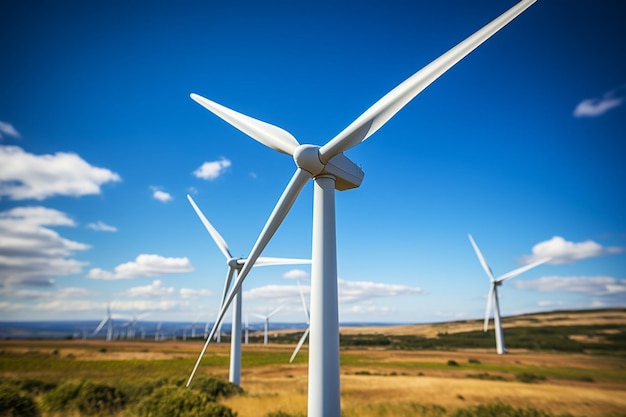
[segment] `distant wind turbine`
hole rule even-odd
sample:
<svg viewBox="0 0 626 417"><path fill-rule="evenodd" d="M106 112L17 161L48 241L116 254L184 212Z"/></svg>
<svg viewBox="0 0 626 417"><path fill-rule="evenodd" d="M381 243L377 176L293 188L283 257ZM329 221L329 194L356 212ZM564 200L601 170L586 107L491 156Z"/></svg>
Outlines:
<svg viewBox="0 0 626 417"><path fill-rule="evenodd" d="M269 320L269 319L281 310L284 306L285 305L282 305L277 308L267 315L256 314L254 315L264 320L264 345L267 345L268 343Z"/></svg>
<svg viewBox="0 0 626 417"><path fill-rule="evenodd" d="M503 281L510 279L520 274L544 263L550 261L549 257L526 265L495 278L490 267L487 263L485 259L470 233L468 236L470 241L482 267L486 273L490 280L490 286L489 293L487 297L487 301L484 324L484 331L488 331L488 326L492 304L493 304L494 326L497 353L502 354L507 352L504 343L503 332L500 313L498 293L497 288L502 285Z"/></svg>
<svg viewBox="0 0 626 417"><path fill-rule="evenodd" d="M220 302L222 303L221 308L225 299L233 278L244 265L246 261L245 259L233 257L224 238L219 233L204 215L190 195L186 195L189 201L197 215L211 236L213 240L226 259L228 270ZM229 381L240 385L241 363L241 340L242 336L241 332L242 318L242 289L240 285L234 297L233 315L231 329L231 349ZM303 259L281 258L259 257L254 266L288 265L301 264L310 264L310 260ZM217 342L221 342L221 335L222 317L213 324L217 327ZM204 349L200 355L201 358L204 351ZM207 336L207 341L211 340Z"/></svg>
<svg viewBox="0 0 626 417"><path fill-rule="evenodd" d="M308 417L338 417L340 413L339 335L335 212L335 190L345 190L359 187L364 175L362 170L343 154L371 136L417 95L462 59L533 4L536 0L522 0L516 5L410 77L385 95L340 133L322 146L300 144L293 135L281 128L242 114L195 94L191 94L191 98L222 119L259 142L279 152L293 156L297 168L289 183L278 201L252 249L218 315L219 322L240 289L244 280L290 210L302 189L310 179L314 179L312 264L311 275L311 300L308 403ZM199 363L199 358L186 385L191 381ZM202 355L211 339L203 347Z"/></svg>
<svg viewBox="0 0 626 417"><path fill-rule="evenodd" d="M291 363L292 363L300 349L304 343L310 331L310 321L308 309L299 281L297 283L301 299L306 317L306 322L307 326L305 331L303 335L299 341L289 361Z"/></svg>

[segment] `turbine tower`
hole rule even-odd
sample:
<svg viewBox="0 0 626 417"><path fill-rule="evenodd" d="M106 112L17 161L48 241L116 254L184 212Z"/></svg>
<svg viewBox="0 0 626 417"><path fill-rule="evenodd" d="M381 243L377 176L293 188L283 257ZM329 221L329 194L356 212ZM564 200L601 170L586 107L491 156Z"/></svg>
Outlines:
<svg viewBox="0 0 626 417"><path fill-rule="evenodd" d="M242 311L242 289L240 284L235 294L235 299L233 307L233 314L231 330L231 351L230 362L229 381L238 385L240 384L241 367ZM222 294L220 308L222 307L234 275L243 268L246 261L245 259L233 257L225 240L208 220L196 204L190 195L187 195L188 200L215 243L226 259L228 268L227 275ZM280 258L258 257L254 266L286 265L303 264L310 264L310 260L302 259ZM217 342L221 342L221 328L222 324L221 319L213 324L218 328L217 337Z"/></svg>
<svg viewBox="0 0 626 417"><path fill-rule="evenodd" d="M500 313L498 294L497 288L502 285L503 281L510 279L524 272L549 261L551 258L545 258L521 267L495 278L490 267L482 254L470 233L468 236L470 241L482 267L486 273L490 280L490 288L487 301L484 324L484 331L488 331L488 326L491 308L493 303L494 326L496 345L496 350L498 354L503 354L507 352L504 343L503 332Z"/></svg>
<svg viewBox="0 0 626 417"><path fill-rule="evenodd" d="M264 320L264 345L267 345L268 343L269 320L269 319L278 312L285 306L281 305L266 316L258 314L254 315Z"/></svg>
<svg viewBox="0 0 626 417"><path fill-rule="evenodd" d="M314 179L310 336L309 362L308 417L340 417L340 393L339 340L335 209L334 190L345 190L359 187L364 175L359 167L342 154L370 137L418 94L444 73L499 30L533 4L537 0L522 0L516 5L410 77L384 96L335 137L322 146L302 145L288 132L278 127L242 114L195 94L190 97L228 123L259 142L279 152L293 156L297 168L260 234L236 280L216 320L221 321L229 305L235 297L247 275L285 217L308 180ZM209 341L208 339L187 383L189 385ZM215 324L212 333L217 329Z"/></svg>
<svg viewBox="0 0 626 417"><path fill-rule="evenodd" d="M306 340L307 336L309 335L310 329L310 321L308 308L300 285L299 280L297 283L301 299L306 317L306 322L307 326L305 331L303 335L299 341L289 361L291 363L292 363L300 349Z"/></svg>

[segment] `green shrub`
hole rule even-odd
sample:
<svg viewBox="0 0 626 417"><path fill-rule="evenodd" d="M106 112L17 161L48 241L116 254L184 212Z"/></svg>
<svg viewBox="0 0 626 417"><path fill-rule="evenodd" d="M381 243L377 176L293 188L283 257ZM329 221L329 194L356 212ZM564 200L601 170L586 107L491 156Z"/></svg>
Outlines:
<svg viewBox="0 0 626 417"><path fill-rule="evenodd" d="M551 417L551 414L531 408L516 408L510 405L501 403L493 403L495 404L480 405L456 410L450 414L450 417Z"/></svg>
<svg viewBox="0 0 626 417"><path fill-rule="evenodd" d="M5 417L38 417L40 414L33 399L30 395L24 395L20 393L18 389L7 384L0 384L0 416Z"/></svg>
<svg viewBox="0 0 626 417"><path fill-rule="evenodd" d="M82 385L77 399L76 404L81 413L86 415L107 414L112 414L124 408L127 402L127 395L117 388L104 384L99 384L87 382Z"/></svg>
<svg viewBox="0 0 626 417"><path fill-rule="evenodd" d="M468 361L468 363L473 364L481 364L480 360L474 358L470 358Z"/></svg>
<svg viewBox="0 0 626 417"><path fill-rule="evenodd" d="M140 401L136 408L137 415L148 417L237 417L230 408L214 402L215 397L199 392L198 390L182 387L170 386L161 387L157 389L150 395Z"/></svg>
<svg viewBox="0 0 626 417"><path fill-rule="evenodd" d="M241 394L243 393L243 389L239 386L230 382L227 382L221 379L213 377L199 377L193 381L190 387L214 398L220 397L225 398Z"/></svg>
<svg viewBox="0 0 626 417"><path fill-rule="evenodd" d="M534 383L540 381L546 380L546 376L537 375L530 373L523 372L525 373L516 374L516 380L523 383Z"/></svg>
<svg viewBox="0 0 626 417"><path fill-rule="evenodd" d="M16 381L16 385L20 390L25 391L33 395L40 395L47 392L51 391L57 387L57 383L36 378L24 378Z"/></svg>
<svg viewBox="0 0 626 417"><path fill-rule="evenodd" d="M456 361L452 360L448 360L447 365L450 366L459 366L459 365Z"/></svg>
<svg viewBox="0 0 626 417"><path fill-rule="evenodd" d="M79 394L81 388L85 381L77 380L70 380L59 385L54 390L50 391L44 395L43 400L46 409L53 411L63 411L68 409L73 406Z"/></svg>

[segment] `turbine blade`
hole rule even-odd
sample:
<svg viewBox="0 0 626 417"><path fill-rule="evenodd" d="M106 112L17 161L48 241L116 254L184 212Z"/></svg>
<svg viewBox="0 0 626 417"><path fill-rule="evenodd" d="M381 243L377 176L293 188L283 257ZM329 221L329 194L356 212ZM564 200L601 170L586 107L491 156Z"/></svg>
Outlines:
<svg viewBox="0 0 626 417"><path fill-rule="evenodd" d="M274 310L269 314L267 316L268 320L270 318L281 310L284 306L285 305L282 305L280 306Z"/></svg>
<svg viewBox="0 0 626 417"><path fill-rule="evenodd" d="M490 279L491 283L495 281L495 279L491 270L480 250L474 240L470 233L468 235L469 239L477 256L482 267L483 268Z"/></svg>
<svg viewBox="0 0 626 417"><path fill-rule="evenodd" d="M520 14L537 0L522 0L517 4L416 73L385 95L347 127L319 150L320 160L325 163L340 153L345 151L365 140L379 129L417 95L444 73Z"/></svg>
<svg viewBox="0 0 626 417"><path fill-rule="evenodd" d="M261 266L284 265L308 264L312 264L310 259L281 258L269 257L259 257L256 261L254 266L257 267Z"/></svg>
<svg viewBox="0 0 626 417"><path fill-rule="evenodd" d="M307 323L308 325L310 321L309 314L307 306L302 289L298 280L297 283L300 295L304 310L307 319Z"/></svg>
<svg viewBox="0 0 626 417"><path fill-rule="evenodd" d="M104 326L109 319L109 318L108 314L99 324L95 330L94 331L92 335L96 335Z"/></svg>
<svg viewBox="0 0 626 417"><path fill-rule="evenodd" d="M233 273L234 275L234 270L233 268L229 266L222 294L220 308L224 303L225 299L232 281Z"/></svg>
<svg viewBox="0 0 626 417"><path fill-rule="evenodd" d="M204 215L189 194L187 197L194 210L198 216L220 250L227 259L231 259L232 256L229 250L226 242L216 229L212 225Z"/></svg>
<svg viewBox="0 0 626 417"><path fill-rule="evenodd" d="M551 258L545 258L540 260L526 265L516 269L501 276L495 279L499 282L510 279L526 271L536 267L547 262L551 260Z"/></svg>
<svg viewBox="0 0 626 417"><path fill-rule="evenodd" d="M495 283L491 283L490 288L490 290L487 299L487 303L485 316L484 325L484 332L488 331L488 326L491 307L494 294L495 287Z"/></svg>
<svg viewBox="0 0 626 417"><path fill-rule="evenodd" d="M260 314L254 313L253 314L253 315L264 320L267 318L267 317Z"/></svg>
<svg viewBox="0 0 626 417"><path fill-rule="evenodd" d="M308 172L298 168L280 198L272 213L253 248L245 264L238 274L232 289L221 307L218 318L211 331L197 361L187 382L186 387L190 384L202 358L221 321L250 270L261 253L287 214L302 189L311 176Z"/></svg>
<svg viewBox="0 0 626 417"><path fill-rule="evenodd" d="M195 101L219 117L247 135L266 146L285 154L292 155L295 149L300 145L293 135L281 128L245 115L223 106L196 94L193 93L189 96Z"/></svg>
<svg viewBox="0 0 626 417"><path fill-rule="evenodd" d="M310 329L309 325L305 331L303 335L299 341L288 363L292 363L300 349L304 343L309 333Z"/></svg>

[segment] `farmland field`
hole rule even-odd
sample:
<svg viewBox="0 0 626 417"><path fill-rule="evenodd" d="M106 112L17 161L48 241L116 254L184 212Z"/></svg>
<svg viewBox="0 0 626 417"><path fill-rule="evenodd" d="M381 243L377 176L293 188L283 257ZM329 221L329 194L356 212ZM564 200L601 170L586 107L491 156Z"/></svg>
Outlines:
<svg viewBox="0 0 626 417"><path fill-rule="evenodd" d="M505 337L510 350L506 355L495 355L490 334L482 335L489 347L457 347L458 342L472 340L478 321L435 325L342 329L341 368L342 412L343 416L447 416L459 410L474 410L472 415L484 414L476 407L503 404L521 410L529 407L544 414L514 414L519 415L555 416L564 415L596 417L626 416L626 350L623 345L626 328L626 313L622 310L604 311L600 316L557 319L550 315L516 318L517 327L508 326L505 318ZM142 386L166 379L179 385L189 374L202 345L202 340L184 341L22 340L0 340L0 374L4 386L24 387L29 384L44 387L46 382L51 387L29 392L43 416L90 414L77 409L63 412L46 405L46 397L54 388L70 381L89 381L135 392ZM240 417L273 415L298 416L306 414L307 388L307 357L306 344L293 364L288 363L291 353L299 334L277 334L266 347L256 343L243 346L242 383L243 393L222 396L217 401ZM227 342L210 346L198 372L198 377L214 377L224 380L228 377L229 347ZM523 341L527 323L538 325L536 347L516 348L516 340ZM539 339L550 334L570 340L563 350L542 347ZM142 415L140 409L129 405L109 412L105 410L95 414L126 416ZM452 333L458 335L451 347L445 344ZM421 348L422 338L430 341L427 345L436 348ZM126 403L131 404L133 396L128 394Z"/></svg>

